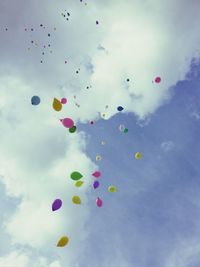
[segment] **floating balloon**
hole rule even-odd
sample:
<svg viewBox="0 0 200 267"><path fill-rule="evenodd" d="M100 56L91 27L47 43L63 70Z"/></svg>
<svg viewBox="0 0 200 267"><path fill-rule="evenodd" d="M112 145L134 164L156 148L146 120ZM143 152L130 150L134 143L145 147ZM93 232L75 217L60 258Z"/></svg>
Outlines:
<svg viewBox="0 0 200 267"><path fill-rule="evenodd" d="M93 174L92 172L92 176L97 177L95 178L99 178L101 176L101 172L97 171L96 170Z"/></svg>
<svg viewBox="0 0 200 267"><path fill-rule="evenodd" d="M80 172L74 171L76 172L72 172L70 176L72 180L80 180L83 176Z"/></svg>
<svg viewBox="0 0 200 267"><path fill-rule="evenodd" d="M124 133L127 133L128 132L128 128L125 128L124 131Z"/></svg>
<svg viewBox="0 0 200 267"><path fill-rule="evenodd" d="M64 127L68 128L72 128L74 125L74 123L72 119L69 118L65 118L60 120L62 123Z"/></svg>
<svg viewBox="0 0 200 267"><path fill-rule="evenodd" d="M31 99L31 103L32 105L36 105L40 104L40 98L37 96L33 96Z"/></svg>
<svg viewBox="0 0 200 267"><path fill-rule="evenodd" d="M96 203L98 207L102 207L103 203L103 201L98 197L97 196Z"/></svg>
<svg viewBox="0 0 200 267"><path fill-rule="evenodd" d="M60 101L58 99L54 98L53 103L52 105L54 110L57 111L61 111L62 107L62 105Z"/></svg>
<svg viewBox="0 0 200 267"><path fill-rule="evenodd" d="M79 180L80 181L75 182L75 186L77 187L81 187L82 186L84 182Z"/></svg>
<svg viewBox="0 0 200 267"><path fill-rule="evenodd" d="M79 196L73 196L72 198L72 202L75 204L81 204L81 200Z"/></svg>
<svg viewBox="0 0 200 267"><path fill-rule="evenodd" d="M124 108L122 106L118 106L117 110L120 111L122 111Z"/></svg>
<svg viewBox="0 0 200 267"><path fill-rule="evenodd" d="M102 141L101 144L104 145L107 143L104 141Z"/></svg>
<svg viewBox="0 0 200 267"><path fill-rule="evenodd" d="M117 191L117 188L116 187L112 185L113 186L110 186L108 187L108 191L112 193Z"/></svg>
<svg viewBox="0 0 200 267"><path fill-rule="evenodd" d="M98 188L100 184L98 180L95 180L93 183L93 187L94 189Z"/></svg>
<svg viewBox="0 0 200 267"><path fill-rule="evenodd" d="M72 126L74 127L69 128L69 132L72 133L76 132L76 128L77 130L76 126Z"/></svg>
<svg viewBox="0 0 200 267"><path fill-rule="evenodd" d="M58 199L54 200L54 201L52 205L52 211L55 211L61 208L62 204L62 200Z"/></svg>
<svg viewBox="0 0 200 267"><path fill-rule="evenodd" d="M125 129L125 126L121 124L120 126L119 124L119 129L122 133Z"/></svg>
<svg viewBox="0 0 200 267"><path fill-rule="evenodd" d="M96 161L101 161L102 157L99 155L96 156Z"/></svg>
<svg viewBox="0 0 200 267"><path fill-rule="evenodd" d="M64 237L61 237L57 244L57 247L63 247L67 245L69 241L69 238L66 236L62 236Z"/></svg>
<svg viewBox="0 0 200 267"><path fill-rule="evenodd" d="M66 98L62 98L61 101L62 104L66 104L67 103L67 99Z"/></svg>
<svg viewBox="0 0 200 267"><path fill-rule="evenodd" d="M142 154L140 152L136 152L138 153L135 153L135 158L138 160L142 158Z"/></svg>
<svg viewBox="0 0 200 267"><path fill-rule="evenodd" d="M160 77L156 77L155 80L156 83L160 83L161 82L161 78Z"/></svg>

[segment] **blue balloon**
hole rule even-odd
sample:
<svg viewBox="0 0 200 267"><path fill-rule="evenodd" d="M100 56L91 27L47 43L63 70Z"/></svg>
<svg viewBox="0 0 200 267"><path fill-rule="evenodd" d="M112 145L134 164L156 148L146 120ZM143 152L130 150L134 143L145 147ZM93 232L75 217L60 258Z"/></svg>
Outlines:
<svg viewBox="0 0 200 267"><path fill-rule="evenodd" d="M37 96L33 96L31 99L31 103L32 105L36 105L40 104L40 98Z"/></svg>
<svg viewBox="0 0 200 267"><path fill-rule="evenodd" d="M122 111L124 108L122 106L118 106L117 110L120 111Z"/></svg>

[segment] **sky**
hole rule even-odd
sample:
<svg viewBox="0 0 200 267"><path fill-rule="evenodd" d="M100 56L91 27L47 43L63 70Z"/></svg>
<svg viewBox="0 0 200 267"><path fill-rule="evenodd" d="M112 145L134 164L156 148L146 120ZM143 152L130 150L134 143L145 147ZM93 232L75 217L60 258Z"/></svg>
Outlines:
<svg viewBox="0 0 200 267"><path fill-rule="evenodd" d="M47 1L1 0L0 5L0 33L1 37L0 62L0 203L1 210L0 219L0 267L108 267L200 267L200 231L199 154L200 146L198 142L200 117L199 101L200 97L199 26L199 1L171 0L164 2L160 0L111 0L91 1L69 0ZM72 118L77 128L76 133L70 133L59 120L67 117ZM79 171L83 176L84 184L78 189L69 175L74 171ZM53 99L67 98L67 104L62 105L62 110L58 112L52 108ZM91 174L96 171L101 171L100 185L97 189L93 188L94 178ZM56 247L61 236L66 236L70 239L66 247ZM58 198L62 200L62 208L52 212L52 202ZM41 101L39 105L31 105L31 98L35 95L39 96ZM81 205L75 205L72 201L72 197L77 195L81 197ZM107 192L110 185L116 186L117 192L113 193ZM96 200L99 196L103 202L103 207L96 206ZM143 157L139 160L135 159L135 152L140 152ZM120 131L120 124L128 129L127 133ZM156 76L161 78L160 84L155 82ZM124 108L120 113L117 109L118 105ZM101 161L96 160L97 155L101 155Z"/></svg>

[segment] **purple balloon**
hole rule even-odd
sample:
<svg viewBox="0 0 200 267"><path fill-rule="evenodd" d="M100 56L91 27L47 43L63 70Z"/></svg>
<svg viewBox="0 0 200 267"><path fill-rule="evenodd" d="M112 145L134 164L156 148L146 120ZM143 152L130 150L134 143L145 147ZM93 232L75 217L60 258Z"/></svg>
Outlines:
<svg viewBox="0 0 200 267"><path fill-rule="evenodd" d="M52 205L52 211L55 211L61 208L62 204L62 200L58 199L54 200L54 201Z"/></svg>
<svg viewBox="0 0 200 267"><path fill-rule="evenodd" d="M93 183L93 187L94 189L98 188L100 184L98 180L95 180Z"/></svg>

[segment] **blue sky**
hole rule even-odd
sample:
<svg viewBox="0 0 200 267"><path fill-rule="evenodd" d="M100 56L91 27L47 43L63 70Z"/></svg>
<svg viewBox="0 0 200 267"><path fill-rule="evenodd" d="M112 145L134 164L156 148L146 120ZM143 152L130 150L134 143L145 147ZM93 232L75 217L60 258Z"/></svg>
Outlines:
<svg viewBox="0 0 200 267"><path fill-rule="evenodd" d="M160 107L151 118L148 124L142 127L138 123L137 118L132 114L118 114L106 122L101 120L94 125L81 125L80 129L87 132L89 141L87 152L93 159L97 151L102 155L103 159L99 165L103 171L102 186L95 195L102 195L106 206L100 213L95 209L95 205L91 205L91 211L94 215L89 222L90 236L88 240L87 257L93 254L91 266L100 266L97 262L103 262L106 257L107 262L118 257L119 249L123 259L127 261L130 266L163 266L171 254L180 246L181 242L189 243L199 235L199 163L199 145L197 141L199 134L199 119L195 118L194 113L198 113L199 89L199 75L193 75L194 71L199 69L198 65L191 69L188 80L179 82L172 90L172 96L169 102ZM110 183L118 186L118 193L111 196L105 190ZM181 266L198 266L200 256L192 255L191 262ZM126 125L129 131L126 135L117 129L120 124ZM143 157L141 161L135 161L133 154L141 150ZM165 151L161 144L171 141L172 145ZM107 145L101 146L101 140L105 140ZM92 191L90 198L94 199Z"/></svg>
<svg viewBox="0 0 200 267"><path fill-rule="evenodd" d="M1 44L0 81L0 201L0 232L1 238L0 257L0 267L114 267L200 267L200 240L199 211L200 207L199 178L199 134L200 113L199 104L200 69L199 60L199 2L195 1L130 0L125 2L121 0L97 1L45 1L33 0L28 4L23 0L19 0L14 4L9 0L0 3ZM60 118L71 117L79 130L71 135L61 123ZM69 175L76 170L83 174L84 185L80 188L75 187ZM68 101L58 113L52 107L53 97L60 99L65 96ZM100 187L94 191L92 173L97 170L101 171ZM63 234L69 236L69 244L62 249L55 246ZM52 213L51 206L56 197L62 199L64 205L57 211ZM37 106L30 105L32 95L38 95L42 102ZM71 200L74 195L79 195L82 202L79 206L73 204ZM108 193L108 185L116 185L117 193ZM95 201L98 196L103 200L103 208L98 208ZM121 124L128 128L128 133L123 133L118 129ZM136 152L142 152L142 160L136 160L134 156ZM70 12L69 20L64 19L62 12ZM161 76L161 82L157 84L153 82L156 76ZM119 105L125 107L121 113L116 110ZM96 161L97 154L102 156L102 161Z"/></svg>

